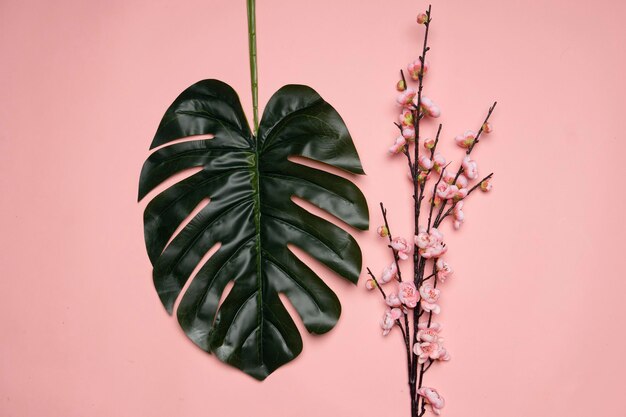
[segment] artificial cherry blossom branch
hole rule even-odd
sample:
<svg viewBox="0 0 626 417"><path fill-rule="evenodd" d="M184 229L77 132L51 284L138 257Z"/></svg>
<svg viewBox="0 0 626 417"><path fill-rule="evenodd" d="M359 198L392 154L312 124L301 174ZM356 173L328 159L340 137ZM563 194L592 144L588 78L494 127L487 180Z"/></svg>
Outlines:
<svg viewBox="0 0 626 417"><path fill-rule="evenodd" d="M424 76L429 66L426 56L429 48L427 43L431 20L431 6L427 11L418 15L417 22L425 25L424 41L421 55L407 67L409 78L417 82L417 90L407 86L404 71L400 71L401 78L396 87L400 93L396 101L402 109L397 126L401 134L389 149L390 154L402 154L406 156L413 187L414 219L414 234L412 243L400 236L393 237L390 231L386 208L380 203L384 226L378 227L378 235L386 237L393 254L393 262L382 271L381 279L377 280L368 267L367 271L371 278L366 285L369 290L378 287L387 307L381 325L385 336L397 325L401 331L407 356L407 373L410 392L412 417L424 416L427 404L438 415L445 402L439 393L433 388L423 386L425 374L435 362L449 360L450 356L443 346L443 339L439 335L441 327L432 317L440 312L439 300L441 293L437 283L443 283L453 271L443 258L448 249L439 227L446 218L453 215L453 227L459 229L466 218L463 210L466 199L478 188L485 192L491 190L491 173L476 184L470 183L478 178L477 162L469 157L483 133L490 133L492 129L488 121L496 105L492 105L477 134L469 130L455 138L456 144L465 149L465 155L456 175L447 171L449 164L437 148L443 126L439 124L435 139L421 138L421 121L426 118L438 118L441 112L438 106L430 99L422 95ZM413 259L413 280L402 279L401 262L409 259L411 254ZM420 224L422 211L420 205L428 192L430 197L427 220L424 225ZM433 170L439 174L432 188L427 186ZM379 287L389 283L397 288L387 293ZM432 266L432 274L425 276L425 271L429 262ZM420 155L420 144L431 152ZM427 320L419 321L426 314ZM400 321L404 316L404 327Z"/></svg>

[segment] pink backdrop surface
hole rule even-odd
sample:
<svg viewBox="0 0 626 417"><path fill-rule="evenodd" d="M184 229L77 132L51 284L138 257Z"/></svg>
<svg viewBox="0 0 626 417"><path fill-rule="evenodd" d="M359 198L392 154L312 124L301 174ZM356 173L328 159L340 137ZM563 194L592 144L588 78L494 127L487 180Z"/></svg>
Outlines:
<svg viewBox="0 0 626 417"><path fill-rule="evenodd" d="M0 264L3 272L0 281L0 415L20 417L233 416L408 416L405 366L399 334L381 337L378 323L383 309L376 295L354 287L314 264L343 302L343 314L336 328L324 337L305 336L302 356L260 383L197 349L162 308L151 283L151 268L143 245L142 204L136 204L138 175L159 120L170 102L187 86L206 77L230 82L250 110L245 1L0 1L0 6ZM477 128L492 100L500 102L492 120L495 130L475 151L483 173L495 171L495 191L473 197L465 210L468 219L460 234L445 228L451 249L448 258L457 272L444 289L441 319L453 361L429 371L428 384L438 387L448 401L445 416L624 416L623 390L626 385L624 275L624 137L626 97L625 4L614 1L434 1L430 68L425 91L441 105L446 156L459 157L451 138L468 128ZM368 175L356 180L369 199L373 227L379 224L378 201L388 204L394 229L409 235L411 206L403 159L391 160L385 152L395 135L394 87L399 69L416 57L423 32L413 23L416 12L428 4L410 1L263 1L257 7L261 107L283 83L308 83L340 111L352 133ZM367 265L380 272L390 256L372 231L357 234Z"/></svg>

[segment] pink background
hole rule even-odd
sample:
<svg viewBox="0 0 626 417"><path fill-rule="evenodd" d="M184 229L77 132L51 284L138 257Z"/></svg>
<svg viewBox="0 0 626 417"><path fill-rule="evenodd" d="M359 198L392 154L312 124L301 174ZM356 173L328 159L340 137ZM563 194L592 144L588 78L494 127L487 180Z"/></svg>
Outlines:
<svg viewBox="0 0 626 417"><path fill-rule="evenodd" d="M203 78L220 78L238 89L247 110L250 106L244 1L63 1L1 0L0 5L0 263L2 267L0 317L0 415L29 417L194 416L408 416L405 364L398 333L382 339L378 323L383 308L376 295L351 286L314 264L341 299L345 310L336 329L324 337L306 337L302 356L260 383L195 348L161 306L153 289L142 233L142 204L136 204L138 175L157 125L168 104L187 86ZM450 144L454 135L479 125L491 101L500 102L493 118L495 132L476 149L482 172L496 171L494 193L472 197L466 211L468 220L461 233L447 232L455 274L444 289L441 319L453 360L430 371L427 382L439 388L448 401L445 416L624 416L623 390L626 385L624 275L623 165L626 92L625 11L622 1L435 1L427 94L440 104L448 158L462 154ZM310 84L340 111L351 131L369 176L357 179L371 205L373 227L381 222L376 206L381 199L388 205L395 230L411 233L409 188L402 159L391 162L385 151L395 135L394 88L398 70L415 57L423 35L413 22L417 11L428 4L411 1L264 1L257 4L261 106L284 83ZM357 235L367 264L378 272L390 259L381 241L370 232Z"/></svg>

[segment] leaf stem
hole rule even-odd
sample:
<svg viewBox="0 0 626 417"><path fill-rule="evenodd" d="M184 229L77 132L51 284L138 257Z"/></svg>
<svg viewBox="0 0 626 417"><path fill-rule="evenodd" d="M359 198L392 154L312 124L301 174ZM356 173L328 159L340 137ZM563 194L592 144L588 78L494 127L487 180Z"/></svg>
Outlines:
<svg viewBox="0 0 626 417"><path fill-rule="evenodd" d="M259 122L258 115L258 83L257 60L256 35L255 0L247 0L247 10L248 32L249 50L250 70L251 86L253 109L254 134L257 134Z"/></svg>

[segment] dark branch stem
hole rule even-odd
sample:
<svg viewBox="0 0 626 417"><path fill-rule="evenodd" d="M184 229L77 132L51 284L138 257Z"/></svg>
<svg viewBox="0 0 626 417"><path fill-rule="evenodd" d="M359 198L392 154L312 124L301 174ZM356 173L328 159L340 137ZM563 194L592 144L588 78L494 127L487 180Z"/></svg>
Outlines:
<svg viewBox="0 0 626 417"><path fill-rule="evenodd" d="M386 295L384 291L378 281L374 275L371 271L369 267L367 267L367 271L373 280L376 286L379 290L384 300L386 300Z"/></svg>
<svg viewBox="0 0 626 417"><path fill-rule="evenodd" d="M422 91L425 60L428 49L427 43L431 18L431 5L429 5L426 14L424 41L421 54L419 58L421 65L418 75L418 85L416 109L414 113L415 144L414 149L414 167L415 171L413 184L414 212L414 235L418 234L421 205L425 183L419 185L417 179L418 175L419 147ZM417 413L419 402L415 401L416 395L417 357L414 352L412 353L411 366L409 372L409 381L411 400L411 413L412 417L417 417ZM414 282L417 287L420 280L420 264L423 262L415 246L413 259L414 267ZM417 330L417 322L421 313L419 303L413 311L413 332L412 345L416 343Z"/></svg>

